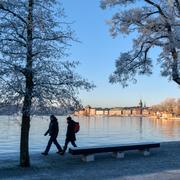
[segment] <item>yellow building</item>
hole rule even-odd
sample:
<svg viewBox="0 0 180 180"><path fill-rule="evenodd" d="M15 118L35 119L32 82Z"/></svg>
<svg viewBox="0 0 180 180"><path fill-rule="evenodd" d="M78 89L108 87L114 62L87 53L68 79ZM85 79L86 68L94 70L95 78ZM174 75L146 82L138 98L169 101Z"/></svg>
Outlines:
<svg viewBox="0 0 180 180"><path fill-rule="evenodd" d="M122 108L113 108L109 110L109 115L112 116L121 116L123 112L122 113Z"/></svg>
<svg viewBox="0 0 180 180"><path fill-rule="evenodd" d="M98 115L115 116L135 116L144 115L148 115L150 114L150 110L147 108L143 108L143 109L139 107L126 107L122 108L124 107L110 108L111 109L107 108L93 108L90 106L86 106L86 107L80 110L75 112L74 115L79 116L93 116ZM142 111L142 115L141 113Z"/></svg>

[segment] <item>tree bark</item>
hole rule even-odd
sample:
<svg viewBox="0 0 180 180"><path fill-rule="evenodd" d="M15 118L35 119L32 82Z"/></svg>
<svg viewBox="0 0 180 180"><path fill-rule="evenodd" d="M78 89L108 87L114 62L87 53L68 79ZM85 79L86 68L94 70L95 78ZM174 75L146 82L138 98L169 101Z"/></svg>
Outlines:
<svg viewBox="0 0 180 180"><path fill-rule="evenodd" d="M172 77L173 81L177 83L179 86L180 84L180 75L178 69L178 58L179 58L178 54L176 50L174 37L172 31L171 25L167 23L167 25L169 36L169 40L171 48L171 54L173 59L172 70Z"/></svg>
<svg viewBox="0 0 180 180"><path fill-rule="evenodd" d="M33 23L33 0L29 0L28 3L28 8L27 27L27 59L25 71L24 73L26 81L26 86L24 99L22 111L22 120L21 131L20 150L20 166L24 167L28 167L30 166L29 149L29 139L30 119L30 114L32 101L33 85L33 74L32 67L33 63L32 54L32 43Z"/></svg>
<svg viewBox="0 0 180 180"><path fill-rule="evenodd" d="M179 0L175 0L176 5L178 10L179 15L180 13L180 4Z"/></svg>
<svg viewBox="0 0 180 180"><path fill-rule="evenodd" d="M180 84L180 77L178 69L178 56L176 51L174 47L174 49L172 53L173 60L172 75L173 81L175 81L179 86Z"/></svg>
<svg viewBox="0 0 180 180"><path fill-rule="evenodd" d="M28 167L30 166L29 151L29 136L30 120L30 116L28 114L24 113L23 113L22 117L21 132L20 149L20 166L24 167ZM24 109L28 109L25 104L23 107ZM25 99L24 101L26 101Z"/></svg>
<svg viewBox="0 0 180 180"><path fill-rule="evenodd" d="M20 166L24 167L28 167L30 166L29 149L29 138L30 120L30 115L32 99L33 85L33 78L32 73L30 73L26 80L26 94L24 98L22 113L22 117L21 132L20 149Z"/></svg>

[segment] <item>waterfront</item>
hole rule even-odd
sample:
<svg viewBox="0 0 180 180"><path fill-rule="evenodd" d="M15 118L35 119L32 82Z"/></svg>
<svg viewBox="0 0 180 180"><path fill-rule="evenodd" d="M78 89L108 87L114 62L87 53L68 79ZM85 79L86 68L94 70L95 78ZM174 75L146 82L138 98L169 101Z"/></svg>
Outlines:
<svg viewBox="0 0 180 180"><path fill-rule="evenodd" d="M161 142L172 141L176 141L180 140L180 120L154 119L150 119L147 117L114 117L99 116L95 117L74 117L75 120L80 122L80 131L77 135L77 142L78 146L90 146L97 145L114 144L134 142L152 141ZM0 116L0 129L1 133L0 144L0 157L6 156L10 153L19 153L20 124L20 120L18 118L5 116ZM47 143L49 136L43 136L44 132L47 130L49 122L49 117L42 117L34 116L31 121L30 136L30 149L31 153L35 152L39 152L43 151ZM61 145L63 145L65 136L66 128L66 117L60 116L58 118L60 129L58 139ZM54 145L49 153L53 153L56 151Z"/></svg>

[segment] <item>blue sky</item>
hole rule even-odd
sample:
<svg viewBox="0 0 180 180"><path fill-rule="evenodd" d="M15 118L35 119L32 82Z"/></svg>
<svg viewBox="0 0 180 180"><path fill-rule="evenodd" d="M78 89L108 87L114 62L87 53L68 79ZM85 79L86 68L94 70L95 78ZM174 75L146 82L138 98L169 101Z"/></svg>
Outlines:
<svg viewBox="0 0 180 180"><path fill-rule="evenodd" d="M180 96L180 89L174 82L170 82L165 78L160 76L160 70L158 67L154 68L154 73L151 77L143 76L139 77L137 84L130 84L128 88L124 88L119 84L112 85L108 81L108 77L115 70L114 64L115 60L120 54L122 52L130 50L132 45L132 37L124 36L122 35L115 39L112 38L109 33L109 27L106 23L106 20L110 19L115 11L112 9L102 10L99 6L99 0L75 0L62 0L62 2L68 21L73 21L72 27L81 43L74 43L70 49L70 60L78 60L80 64L77 70L79 74L91 81L97 86L94 90L89 92L81 91L80 92L79 96L84 106L89 105L93 107L107 107L130 106L136 106L141 98L148 106L159 103L168 97L179 98ZM152 57L156 60L158 51L152 50Z"/></svg>

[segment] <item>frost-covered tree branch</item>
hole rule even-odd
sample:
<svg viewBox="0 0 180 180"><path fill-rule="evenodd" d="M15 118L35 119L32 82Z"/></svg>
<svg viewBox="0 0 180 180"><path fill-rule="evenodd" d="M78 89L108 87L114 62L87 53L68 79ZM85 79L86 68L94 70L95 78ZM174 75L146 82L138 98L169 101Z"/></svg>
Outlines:
<svg viewBox="0 0 180 180"><path fill-rule="evenodd" d="M153 60L149 52L152 48L157 47L161 48L161 53L159 55L158 61L161 65L161 74L168 77L173 80L180 86L180 72L179 68L180 62L180 11L180 4L178 0L158 0L160 1L152 0L101 0L101 7L105 8L124 5L125 10L121 10L114 15L108 22L111 27L110 32L113 37L123 34L129 35L130 33L135 32L137 35L133 42L133 49L126 53L121 53L121 55L116 61L116 69L110 77L110 83L120 83L124 86L127 86L129 80L135 82L136 82L135 76L139 74L144 74L148 75L152 73L152 62ZM136 4L135 8L129 8L128 4ZM167 71L167 67L169 68Z"/></svg>

